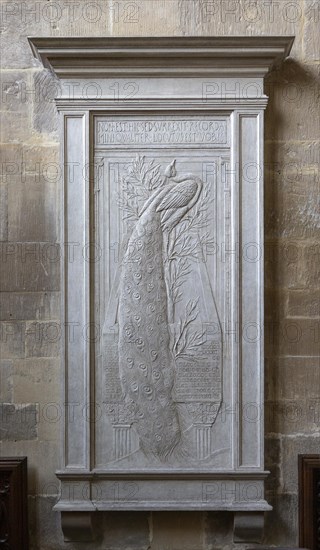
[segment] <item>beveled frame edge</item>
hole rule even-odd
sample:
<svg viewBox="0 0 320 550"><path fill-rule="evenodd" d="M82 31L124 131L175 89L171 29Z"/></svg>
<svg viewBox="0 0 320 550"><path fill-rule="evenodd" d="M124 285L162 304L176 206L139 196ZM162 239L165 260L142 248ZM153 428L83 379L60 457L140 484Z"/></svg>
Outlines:
<svg viewBox="0 0 320 550"><path fill-rule="evenodd" d="M264 480L269 476L270 472L265 470L249 471L219 471L214 472L206 471L189 472L185 471L167 471L160 472L156 470L147 472L137 471L127 472L123 470L104 471L96 469L87 472L69 471L63 470L55 472L58 479L72 481L83 480L90 481L119 479L124 480L168 480L172 479L185 480L196 480L200 479L211 480L230 480Z"/></svg>
<svg viewBox="0 0 320 550"><path fill-rule="evenodd" d="M0 457L0 470L9 468L13 469L16 468L23 467L24 462L27 466L27 456L16 457L12 457L8 456L10 457Z"/></svg>
<svg viewBox="0 0 320 550"><path fill-rule="evenodd" d="M102 112L111 112L116 116L127 115L153 114L156 110L160 115L171 114L175 111L180 115L187 114L192 110L203 115L212 114L212 111L217 112L221 115L225 115L230 116L233 111L239 109L239 100L229 99L225 99L222 105L221 100L208 100L205 104L202 100L196 99L190 99L183 101L179 98L172 100L152 99L142 98L137 101L131 100L123 103L120 107L115 105L113 100L103 99L93 100L89 99L85 100L76 98L72 101L72 106L69 99L63 98L59 98L55 100L58 111L67 111L71 113L73 111L89 111L98 115ZM244 110L261 109L266 110L268 102L268 96L262 97L254 99L255 98L244 99L240 107ZM141 103L146 103L146 107Z"/></svg>
<svg viewBox="0 0 320 550"><path fill-rule="evenodd" d="M89 177L85 187L90 189L89 194L94 191L94 180L92 170L93 162L92 151L88 144L93 131L93 122L95 117L101 115L100 109L95 108L91 105L87 105L87 109L80 110L77 105L73 105L67 110L61 109L61 117L62 128L65 129L65 117L75 117L82 118L85 122L85 130L86 136L85 140L86 146L83 151L85 164L89 166ZM261 105L260 101L251 108L245 103L245 107L237 105L223 107L223 114L230 116L232 127L235 123L235 117L247 115L251 117L259 117L266 106L266 100L263 100ZM139 116L141 112L157 114L163 114L161 107L159 108L157 101L152 101L152 108L144 109L136 102L130 102L129 111L124 111L128 114ZM68 447L67 425L66 418L62 430L62 438L65 447L61 449L61 464L65 466L63 470L66 474L67 479L70 472L75 472L72 467L68 466L67 456L66 451ZM94 423L88 422L87 425L86 440L92 443L87 446L91 449L91 453L87 453L86 465L93 465L94 461L93 457L95 436L94 431ZM179 98L173 102L175 105L175 110L194 115L199 112L199 106L195 107L194 103L185 102L180 111L179 107L181 102ZM250 468L237 465L235 479L243 472L243 479L247 479L247 473L252 471L256 474L258 479L262 479L260 475L263 469L254 465ZM92 402L94 395L92 379L93 356L89 351L87 356L91 356L90 367L91 374L87 372L87 403ZM216 113L216 106L212 105L202 106L200 113L211 114ZM263 449L264 445L263 428L260 429L260 437L261 453L260 462L264 463L264 454ZM124 112L122 104L112 108L112 116L123 115ZM61 299L61 303L62 311L65 312L67 291L65 287ZM68 401L66 380L64 375L65 386L62 390L62 402ZM65 155L66 137L64 129L63 131L64 139L62 145L62 164L65 160ZM260 365L261 373L263 377L263 346L261 342ZM86 296L90 303L92 302L91 291L92 287L91 283L87 289ZM261 323L263 316L263 291L260 295L260 305ZM62 357L62 361L65 366L65 375L67 371L68 361L63 350ZM85 476L87 470L84 463L79 470L80 476ZM92 307L88 306L87 320L91 322L94 320L91 316ZM258 223L261 243L263 242L263 226ZM174 110L174 106L170 105L164 110L169 114ZM260 388L260 403L263 404L263 385ZM154 480L158 479L157 472L153 472L150 478ZM65 222L66 216L65 206L63 203L62 210L65 214L62 221ZM119 472L115 471L112 474L113 480L117 478ZM62 281L66 282L63 266L62 268ZM263 146L261 131L259 148ZM198 472L195 478L201 478L202 472ZM260 280L263 281L263 271L260 274ZM62 481L58 469L57 477ZM240 178L240 174L236 174L235 179ZM234 150L235 144L232 145L230 150ZM92 204L88 208L88 213L92 208ZM260 420L263 427L263 415ZM192 479L188 475L183 479ZM235 158L233 163L237 164L237 159ZM173 479L175 475L167 477ZM88 348L93 348L90 344ZM233 274L237 279L237 275Z"/></svg>
<svg viewBox="0 0 320 550"><path fill-rule="evenodd" d="M313 550L316 550L313 539L314 534L312 531L312 526L308 520L312 520L314 513L313 493L314 475L315 470L320 470L320 453L318 454L298 454L298 480L299 486L298 490L299 504L299 546L307 547Z"/></svg>

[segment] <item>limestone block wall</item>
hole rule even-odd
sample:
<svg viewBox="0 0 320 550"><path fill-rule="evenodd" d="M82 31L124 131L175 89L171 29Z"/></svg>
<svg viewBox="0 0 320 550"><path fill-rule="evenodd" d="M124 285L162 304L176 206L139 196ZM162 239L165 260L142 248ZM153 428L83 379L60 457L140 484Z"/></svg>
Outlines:
<svg viewBox="0 0 320 550"><path fill-rule="evenodd" d="M58 116L52 99L56 91L52 77L34 60L26 36L193 35L296 35L292 57L267 77L266 88L270 101L266 112L265 205L265 267L266 413L266 465L270 470L267 498L275 508L267 517L265 544L292 545L297 544L297 454L320 452L319 287L320 220L317 205L319 198L319 144L320 0L76 0L18 0L14 2L0 0L1 61L0 242L1 354L0 385L1 401L0 456L27 455L29 463L29 515L31 548L44 550L92 548L118 550L219 550L232 548L232 517L225 513L143 513L105 513L98 520L99 540L93 544L63 544L59 516L51 511L59 488L54 472L59 466L61 415L60 379L62 371L60 360L60 276L59 227L61 215L59 204L62 182L59 160Z"/></svg>

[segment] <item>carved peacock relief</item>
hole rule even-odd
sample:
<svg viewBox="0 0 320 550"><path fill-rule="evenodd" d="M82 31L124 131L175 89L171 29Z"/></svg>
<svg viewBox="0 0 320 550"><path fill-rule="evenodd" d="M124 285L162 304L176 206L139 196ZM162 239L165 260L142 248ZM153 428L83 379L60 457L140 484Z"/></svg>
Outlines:
<svg viewBox="0 0 320 550"><path fill-rule="evenodd" d="M128 170L129 176L125 179L119 203L126 219L130 221L131 229L123 244L123 254L118 284L117 329L118 341L109 352L109 359L118 364L119 387L117 392L122 394L124 415L127 419L127 426L132 423L138 436L140 449L146 456L165 462L173 455L186 452L183 441L186 428L184 416L188 414L196 426L195 437L203 447L202 439L207 441L208 450L198 449L197 458L203 458L210 453L210 437L199 439L199 429L209 431L214 421L220 401L219 393L221 380L220 370L216 378L219 388L213 389L207 397L197 388L192 395L192 386L197 385L196 376L204 378L214 374L213 366L218 371L222 365L214 365L213 354L221 356L221 334L218 326L218 338L210 339L207 334L205 318L200 316L199 303L208 300L204 293L209 286L209 277L203 282L203 248L210 240L209 232L205 231L207 223L208 190L200 178L190 173L177 176L176 161L172 161L161 177L160 166L151 161L147 163L143 157L137 157ZM203 398L206 402L207 419L198 421ZM194 287L194 277L198 286L202 288L193 294L188 289ZM144 185L132 186L132 178ZM184 377L189 378L187 391ZM209 386L215 384L213 376ZM122 432L126 423L121 423ZM185 298L184 286L187 290Z"/></svg>

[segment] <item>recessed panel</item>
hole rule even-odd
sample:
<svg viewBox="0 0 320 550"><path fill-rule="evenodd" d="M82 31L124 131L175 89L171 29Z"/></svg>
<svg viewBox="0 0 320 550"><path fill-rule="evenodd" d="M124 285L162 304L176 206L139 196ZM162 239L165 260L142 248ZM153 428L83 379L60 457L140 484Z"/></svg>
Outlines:
<svg viewBox="0 0 320 550"><path fill-rule="evenodd" d="M95 390L97 409L95 428L95 468L110 470L188 470L198 468L230 469L232 465L232 415L226 413L232 407L230 344L224 333L225 320L230 317L230 260L223 250L230 250L230 190L228 181L229 143L229 118L220 116L113 117L108 115L95 117L95 134L94 231L97 260L94 264L94 305L95 323L101 329L95 345Z"/></svg>

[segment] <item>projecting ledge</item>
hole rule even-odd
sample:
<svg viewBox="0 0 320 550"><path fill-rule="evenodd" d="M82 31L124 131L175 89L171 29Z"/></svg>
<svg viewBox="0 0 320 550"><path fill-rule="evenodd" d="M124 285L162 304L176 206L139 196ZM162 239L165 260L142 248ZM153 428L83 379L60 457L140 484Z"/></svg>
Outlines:
<svg viewBox="0 0 320 550"><path fill-rule="evenodd" d="M249 37L243 36L231 37L67 37L30 37L29 42L35 57L60 78L99 77L167 77L171 75L175 77L205 77L223 75L235 76L246 75L253 77L259 76L263 77L273 65L282 61L290 52L294 40L293 36L267 36Z"/></svg>
<svg viewBox="0 0 320 550"><path fill-rule="evenodd" d="M96 534L95 519L98 515L88 511L61 511L61 526L63 533L65 542L86 542L93 541ZM261 543L264 530L264 512L234 512L234 542L239 543Z"/></svg>

